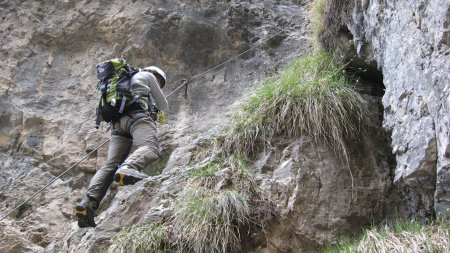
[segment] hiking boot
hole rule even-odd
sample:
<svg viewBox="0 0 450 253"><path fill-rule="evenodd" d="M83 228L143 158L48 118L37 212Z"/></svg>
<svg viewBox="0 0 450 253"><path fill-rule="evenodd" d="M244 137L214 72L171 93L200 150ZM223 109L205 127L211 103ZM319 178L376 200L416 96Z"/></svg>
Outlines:
<svg viewBox="0 0 450 253"><path fill-rule="evenodd" d="M117 171L114 176L114 181L120 186L128 185L132 185L148 177L147 175L136 170L132 169L129 168L125 166L121 166Z"/></svg>
<svg viewBox="0 0 450 253"><path fill-rule="evenodd" d="M85 197L84 197L82 201L75 206L75 208L74 212L78 219L78 225L80 228L91 227L96 227L95 220L94 222L95 211L97 208L98 204L94 201L90 200L87 196Z"/></svg>

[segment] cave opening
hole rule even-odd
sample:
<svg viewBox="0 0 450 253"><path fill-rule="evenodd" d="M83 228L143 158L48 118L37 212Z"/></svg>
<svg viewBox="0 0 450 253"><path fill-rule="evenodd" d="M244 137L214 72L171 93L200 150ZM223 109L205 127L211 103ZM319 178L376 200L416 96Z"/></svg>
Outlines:
<svg viewBox="0 0 450 253"><path fill-rule="evenodd" d="M361 67L361 65L354 67L349 64L348 71L355 73L356 78L357 82L357 86L361 93L372 96L382 98L385 92L385 86L383 82L383 73L374 66L366 65Z"/></svg>

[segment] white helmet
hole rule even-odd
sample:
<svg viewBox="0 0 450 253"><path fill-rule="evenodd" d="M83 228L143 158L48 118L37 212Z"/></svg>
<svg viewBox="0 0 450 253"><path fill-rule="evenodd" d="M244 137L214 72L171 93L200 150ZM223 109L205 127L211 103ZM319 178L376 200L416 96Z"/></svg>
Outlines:
<svg viewBox="0 0 450 253"><path fill-rule="evenodd" d="M166 81L166 76L164 72L159 68L155 66L150 66L146 67L142 70L150 72L156 76L159 81L160 79L161 84L160 85L162 89L165 85ZM159 76L160 78L157 77Z"/></svg>

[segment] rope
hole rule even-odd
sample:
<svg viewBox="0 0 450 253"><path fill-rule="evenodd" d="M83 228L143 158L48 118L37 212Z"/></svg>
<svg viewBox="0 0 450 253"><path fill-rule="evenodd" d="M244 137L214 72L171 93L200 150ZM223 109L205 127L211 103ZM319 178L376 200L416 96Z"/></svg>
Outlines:
<svg viewBox="0 0 450 253"><path fill-rule="evenodd" d="M288 22L281 30L270 37L266 39L261 41L245 51L235 56L216 66L208 70L196 75L192 77L186 81L181 85L167 95L166 94L166 98L168 97L186 85L190 82L206 74L223 66L228 63L245 54L250 51L254 50L255 48L259 47L271 39L275 37L285 31L285 30L291 23L292 22Z"/></svg>
<svg viewBox="0 0 450 253"><path fill-rule="evenodd" d="M60 178L73 168L84 160L96 151L105 144L111 140L109 139L108 139L101 144L92 151L82 158L77 162L62 173L58 176L52 180L45 186L36 192L26 200L21 203L0 219L0 221L2 221L6 218L12 213L24 205L29 201L48 187L52 184L58 179Z"/></svg>
<svg viewBox="0 0 450 253"><path fill-rule="evenodd" d="M259 47L271 39L284 32L287 27L292 23L290 22L284 26L281 30L268 38L261 41L250 48L237 55L210 69L192 77L186 81L181 85L167 95L166 94L166 98L170 96L177 91L190 82L206 74L223 66L248 52L253 50ZM1 222L6 218L12 213L24 205L52 184L58 179L60 178L72 169L105 144L111 140L108 139L97 147L97 148L92 151L77 162L51 181L45 186L39 190L27 199L13 209L0 219Z"/></svg>

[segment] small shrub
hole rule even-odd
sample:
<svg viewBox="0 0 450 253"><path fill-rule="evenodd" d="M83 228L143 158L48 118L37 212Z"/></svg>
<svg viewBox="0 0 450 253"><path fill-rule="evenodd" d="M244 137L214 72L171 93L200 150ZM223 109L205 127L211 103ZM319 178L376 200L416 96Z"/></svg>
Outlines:
<svg viewBox="0 0 450 253"><path fill-rule="evenodd" d="M134 226L128 229L122 231L112 238L112 246L110 247L110 251L123 253L128 252L145 252L160 253L171 252L168 248L167 243L169 240L168 232L166 231L166 227L162 224L148 224L144 225Z"/></svg>
<svg viewBox="0 0 450 253"><path fill-rule="evenodd" d="M348 159L346 141L359 137L360 130L367 112L365 102L349 80L344 74L344 67L329 54L317 51L308 54L300 58L278 77L267 80L261 88L243 104L241 111L232 121L231 125L223 136L222 145L226 154L240 153L245 154L253 154L261 148L270 147L276 136L297 137L304 135L310 136L316 141L326 141L339 154Z"/></svg>

